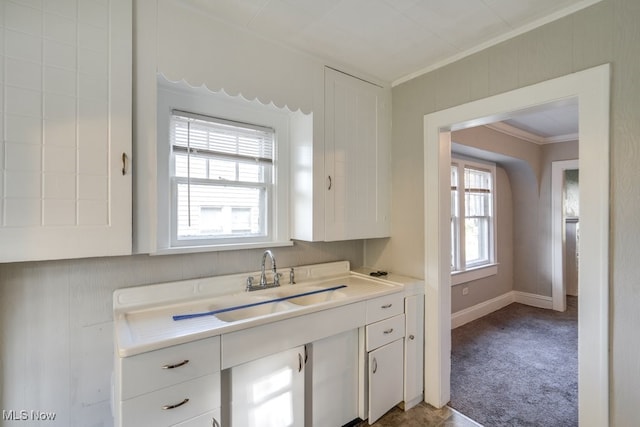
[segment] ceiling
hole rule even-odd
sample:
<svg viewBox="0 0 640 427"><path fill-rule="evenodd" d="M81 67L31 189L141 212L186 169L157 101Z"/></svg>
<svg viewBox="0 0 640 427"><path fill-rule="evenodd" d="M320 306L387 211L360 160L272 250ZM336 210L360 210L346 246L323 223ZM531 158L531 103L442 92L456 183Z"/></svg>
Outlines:
<svg viewBox="0 0 640 427"><path fill-rule="evenodd" d="M600 0L178 0L229 24L243 28L260 36L310 54L337 66L344 66L389 83L398 84L411 78L592 4ZM565 103L519 114L505 121L491 125L495 129L541 144L576 139L578 130L578 115L577 104Z"/></svg>
<svg viewBox="0 0 640 427"><path fill-rule="evenodd" d="M245 28L264 37L327 60L338 66L343 65L366 73L385 82L397 83L543 24L595 3L600 0L180 0L230 24Z"/></svg>
<svg viewBox="0 0 640 427"><path fill-rule="evenodd" d="M537 144L544 144L578 140L579 113L577 100L574 99L560 103L540 106L526 112L521 112L513 115L512 117L501 122L490 124L488 127Z"/></svg>

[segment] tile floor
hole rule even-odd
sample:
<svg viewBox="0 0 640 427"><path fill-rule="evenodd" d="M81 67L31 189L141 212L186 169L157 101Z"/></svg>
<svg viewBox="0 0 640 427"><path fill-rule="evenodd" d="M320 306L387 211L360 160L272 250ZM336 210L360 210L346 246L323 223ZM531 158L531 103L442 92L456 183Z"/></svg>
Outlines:
<svg viewBox="0 0 640 427"><path fill-rule="evenodd" d="M446 406L440 409L431 406L423 402L412 408L406 412L398 407L394 408L372 425L374 427L482 427L481 425L468 418L462 414ZM364 421L356 427L369 427L368 421Z"/></svg>

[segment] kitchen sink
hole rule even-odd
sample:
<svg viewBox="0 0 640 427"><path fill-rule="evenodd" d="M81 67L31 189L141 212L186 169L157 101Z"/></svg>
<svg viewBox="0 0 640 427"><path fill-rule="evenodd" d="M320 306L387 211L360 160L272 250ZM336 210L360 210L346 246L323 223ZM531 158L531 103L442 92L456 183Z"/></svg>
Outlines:
<svg viewBox="0 0 640 427"><path fill-rule="evenodd" d="M290 286L251 293L218 298L214 303L204 307L202 311L195 310L184 314L174 315L173 320L179 320L208 316L214 316L224 322L235 322L273 314L316 304L342 299L348 296L345 292L339 290L347 287L346 285L335 285L330 287L322 286Z"/></svg>
<svg viewBox="0 0 640 427"><path fill-rule="evenodd" d="M226 322L234 322L285 311L297 308L296 306L286 301L272 301L268 299L260 300L256 301L252 298L253 302L248 301L249 306L239 305L232 306L226 305L216 304L210 307L211 312L221 311L212 314L220 320Z"/></svg>
<svg viewBox="0 0 640 427"><path fill-rule="evenodd" d="M274 292L274 296L280 297L293 304L307 306L344 298L348 295L339 290L318 286L307 286L305 287L294 287L291 289L285 289Z"/></svg>

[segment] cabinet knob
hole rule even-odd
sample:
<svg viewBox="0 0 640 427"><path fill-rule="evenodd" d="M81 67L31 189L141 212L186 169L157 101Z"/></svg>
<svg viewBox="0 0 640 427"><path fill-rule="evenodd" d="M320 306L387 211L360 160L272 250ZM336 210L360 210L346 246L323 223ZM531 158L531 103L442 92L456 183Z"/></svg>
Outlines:
<svg viewBox="0 0 640 427"><path fill-rule="evenodd" d="M410 340L414 340L415 338L416 337L412 334L408 336L410 337L409 338Z"/></svg>

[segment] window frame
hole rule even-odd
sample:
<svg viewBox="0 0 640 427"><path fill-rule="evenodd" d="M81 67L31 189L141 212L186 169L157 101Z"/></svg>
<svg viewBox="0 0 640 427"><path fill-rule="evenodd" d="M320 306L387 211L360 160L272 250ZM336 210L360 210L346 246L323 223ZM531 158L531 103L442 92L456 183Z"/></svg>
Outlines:
<svg viewBox="0 0 640 427"><path fill-rule="evenodd" d="M451 282L452 286L497 274L497 222L496 164L494 163L452 154L451 163L451 168L457 167L458 171L457 176L457 199L458 217L453 214L453 193L452 197L452 222L455 222L456 227L452 226L451 237L452 262L451 271ZM490 173L490 189L491 199L490 203L491 213L488 223L488 260L483 262L467 265L466 260L466 253L465 232L466 208L465 169L472 169Z"/></svg>
<svg viewBox="0 0 640 427"><path fill-rule="evenodd" d="M289 223L289 190L288 186L290 170L289 161L289 111L270 105L264 105L257 101L248 101L240 96L232 97L223 92L212 92L204 87L193 88L183 83L171 83L159 75L158 79L157 118L157 204L156 249L153 254L163 254L291 246ZM176 194L174 187L173 153L170 137L170 120L174 110L198 116L210 117L275 130L272 166L272 178L266 196L271 207L267 215L267 233L263 236L234 236L216 239L177 239L177 221L173 213Z"/></svg>
<svg viewBox="0 0 640 427"><path fill-rule="evenodd" d="M208 177L204 178L177 176L176 169L176 154L189 156L192 151L198 157L209 160L230 160L236 162L236 176L238 172L238 164L249 161L247 156L240 155L208 152L210 150L200 150L176 145L170 141L171 149L170 159L171 211L171 247L195 246L212 246L245 243L252 243L272 240L273 228L273 194L274 190L273 179L276 168L273 159L253 159L256 163L265 167L264 181L248 182L239 180L233 181ZM179 237L178 186L189 185L218 187L232 187L240 189L256 189L261 193L260 198L260 233L248 235L233 234L232 223L227 224L232 232L219 236L196 236L189 238ZM172 125L174 116L217 124L229 125L235 127L249 129L253 128L270 133L272 137L273 151L277 146L277 136L274 129L249 123L238 122L216 117L205 116L191 112L173 109L171 113L170 127ZM244 208L244 206L229 206L230 210L229 215L230 219L234 208Z"/></svg>

